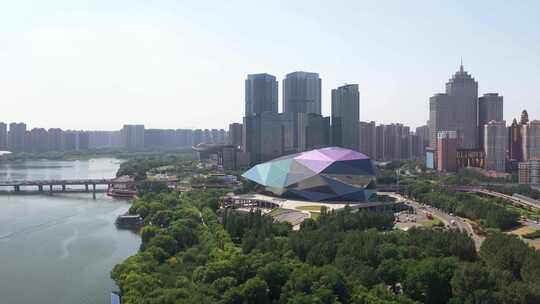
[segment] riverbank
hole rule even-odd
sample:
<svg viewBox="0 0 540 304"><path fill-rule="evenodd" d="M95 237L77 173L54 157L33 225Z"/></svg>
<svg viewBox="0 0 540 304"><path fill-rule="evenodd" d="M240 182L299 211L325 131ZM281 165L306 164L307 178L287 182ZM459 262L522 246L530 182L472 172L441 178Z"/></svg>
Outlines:
<svg viewBox="0 0 540 304"><path fill-rule="evenodd" d="M138 157L146 157L155 155L178 154L182 154L191 155L195 158L195 153L190 149L154 149L131 151L120 149L105 148L101 149L96 149L77 151L65 151L33 152L25 152L5 153L0 155L0 162L35 160L60 160L64 161L87 160L94 158L114 158L126 160Z"/></svg>

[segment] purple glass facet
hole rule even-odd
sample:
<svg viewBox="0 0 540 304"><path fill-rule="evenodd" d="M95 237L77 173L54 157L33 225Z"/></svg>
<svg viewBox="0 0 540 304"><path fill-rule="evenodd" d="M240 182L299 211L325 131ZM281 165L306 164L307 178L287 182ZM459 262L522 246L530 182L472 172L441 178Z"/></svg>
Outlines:
<svg viewBox="0 0 540 304"><path fill-rule="evenodd" d="M317 173L319 173L333 163L333 161L331 160L326 160L306 159L301 159L297 158L294 160L301 164L313 171Z"/></svg>
<svg viewBox="0 0 540 304"><path fill-rule="evenodd" d="M356 151L350 150L348 153L339 158L339 160L352 160L363 159L367 159L369 158L365 155Z"/></svg>
<svg viewBox="0 0 540 304"><path fill-rule="evenodd" d="M293 158L298 160L300 159L317 160L329 161L333 161L334 159L320 152L322 150L312 150L310 151L304 152L297 155Z"/></svg>

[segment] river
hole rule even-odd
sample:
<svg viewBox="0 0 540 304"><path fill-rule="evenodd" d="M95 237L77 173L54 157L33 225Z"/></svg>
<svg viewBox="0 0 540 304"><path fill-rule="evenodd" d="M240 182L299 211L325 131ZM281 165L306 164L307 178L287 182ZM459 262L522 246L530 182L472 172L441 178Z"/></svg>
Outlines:
<svg viewBox="0 0 540 304"><path fill-rule="evenodd" d="M110 278L110 272L114 265L136 253L140 245L140 239L137 234L130 231L117 229L114 224L115 218L129 209L130 205L128 201L108 198L104 193L98 193L95 201L90 193L64 194L56 193L52 196L35 194L29 195L0 194L0 303L5 304L102 304L109 303L110 292L114 287L114 283ZM0 179L5 180L38 179L68 179L109 178L114 176L121 161L107 158L80 161L30 161L6 163L0 163Z"/></svg>

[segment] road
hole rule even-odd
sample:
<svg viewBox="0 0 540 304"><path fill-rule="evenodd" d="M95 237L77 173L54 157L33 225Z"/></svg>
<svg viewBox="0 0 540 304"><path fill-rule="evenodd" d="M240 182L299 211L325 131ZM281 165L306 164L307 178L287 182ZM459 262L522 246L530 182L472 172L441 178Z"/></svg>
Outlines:
<svg viewBox="0 0 540 304"><path fill-rule="evenodd" d="M438 218L447 226L452 227L451 223L453 220L455 224L454 227L461 230L466 232L473 240L475 244L476 249L479 250L484 239L485 238L477 234L476 234L472 226L464 219L460 217L448 214L440 210L435 208L428 205L424 205L420 203L407 198L397 193L389 192L380 192L379 194L388 196L393 197L399 200L412 207L417 212L423 212L423 211L431 213L434 216Z"/></svg>
<svg viewBox="0 0 540 304"><path fill-rule="evenodd" d="M482 187L474 186L461 186L453 188L458 191L459 191L476 193L504 199L514 204L520 205L524 207L529 207L538 209L540 206L537 201L532 199L525 196L512 196L497 192L486 189Z"/></svg>

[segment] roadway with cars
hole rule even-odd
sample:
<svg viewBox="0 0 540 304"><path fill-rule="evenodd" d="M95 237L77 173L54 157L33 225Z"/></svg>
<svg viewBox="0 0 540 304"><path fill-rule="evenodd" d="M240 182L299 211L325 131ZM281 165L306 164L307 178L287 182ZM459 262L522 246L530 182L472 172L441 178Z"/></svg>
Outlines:
<svg viewBox="0 0 540 304"><path fill-rule="evenodd" d="M463 218L446 213L429 205L425 205L407 198L397 193L389 192L380 192L379 194L388 196L393 197L400 201L402 201L406 204L410 206L417 212L427 212L431 213L434 217L439 218L446 226L464 231L472 238L475 244L476 249L479 250L484 239L485 238L477 234L476 234L472 226Z"/></svg>

